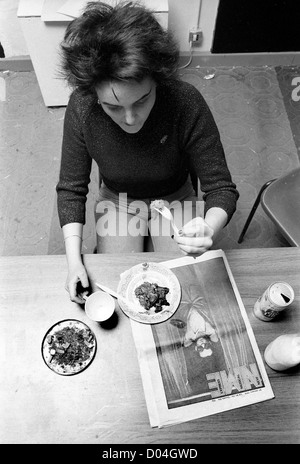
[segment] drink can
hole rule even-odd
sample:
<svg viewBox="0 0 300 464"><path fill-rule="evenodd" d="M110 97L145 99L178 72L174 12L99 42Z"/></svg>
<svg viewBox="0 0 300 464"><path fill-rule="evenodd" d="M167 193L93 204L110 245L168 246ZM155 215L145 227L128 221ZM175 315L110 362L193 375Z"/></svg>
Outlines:
<svg viewBox="0 0 300 464"><path fill-rule="evenodd" d="M270 285L256 302L254 306L254 312L255 316L261 320L266 321L271 321L282 311L293 302L294 298L294 292L292 287L288 283L284 282L275 282Z"/></svg>

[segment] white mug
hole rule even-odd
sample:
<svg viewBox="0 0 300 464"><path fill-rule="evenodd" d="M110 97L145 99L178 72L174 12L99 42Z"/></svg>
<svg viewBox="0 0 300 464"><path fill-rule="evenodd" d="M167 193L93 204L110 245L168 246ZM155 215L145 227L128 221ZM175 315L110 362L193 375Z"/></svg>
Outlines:
<svg viewBox="0 0 300 464"><path fill-rule="evenodd" d="M107 293L102 291L97 291L89 295L84 297L85 301L85 311L88 317L93 320L97 322L103 322L109 319L113 315L115 308L115 301L113 297Z"/></svg>

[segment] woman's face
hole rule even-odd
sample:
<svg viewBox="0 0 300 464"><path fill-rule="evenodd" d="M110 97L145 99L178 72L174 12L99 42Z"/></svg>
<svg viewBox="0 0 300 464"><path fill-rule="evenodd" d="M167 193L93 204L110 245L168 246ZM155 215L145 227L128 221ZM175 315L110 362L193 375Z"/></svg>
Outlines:
<svg viewBox="0 0 300 464"><path fill-rule="evenodd" d="M156 97L156 83L152 78L148 77L140 82L134 81L130 81L124 82L120 81L102 82L96 89L99 103L107 115L126 132L132 134L136 133L142 128L150 113L154 105Z"/></svg>

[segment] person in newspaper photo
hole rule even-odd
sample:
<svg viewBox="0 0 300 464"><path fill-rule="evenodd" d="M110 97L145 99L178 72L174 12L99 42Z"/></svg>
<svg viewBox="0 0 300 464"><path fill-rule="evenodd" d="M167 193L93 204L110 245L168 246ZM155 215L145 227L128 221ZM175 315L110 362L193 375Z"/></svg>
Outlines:
<svg viewBox="0 0 300 464"><path fill-rule="evenodd" d="M206 403L218 398L228 398L242 392L259 390L263 384L262 377L249 337L246 325L241 313L241 308L236 298L229 274L220 251L214 252L219 256L213 259L208 257L200 262L172 269L180 280L182 288L182 298L179 307L174 315L163 324L157 324L151 327L155 344L155 352L159 365L159 372L152 369L150 374L153 378L161 376L165 398L169 409L184 407L188 405ZM141 340L147 344L145 333Z"/></svg>
<svg viewBox="0 0 300 464"><path fill-rule="evenodd" d="M64 237L68 266L66 288L73 302L84 303L81 291L89 286L89 279L81 257L81 244L86 211L86 203L93 160L100 171L101 181L95 212L98 253L144 252L145 240L150 230L154 251L171 250L188 254L201 254L211 248L220 230L227 225L235 211L238 193L228 168L219 132L209 107L197 89L179 78L179 48L171 32L162 27L152 12L137 2L119 2L113 7L102 2L89 2L82 14L68 25L61 46L62 74L73 90L66 109L63 134L61 166L57 189L58 214ZM151 218L150 203L158 198L182 212L181 230L172 238L169 226L168 233L161 233L164 217ZM203 197L198 198L190 176L198 176ZM204 218L197 213L197 202L204 200Z"/></svg>

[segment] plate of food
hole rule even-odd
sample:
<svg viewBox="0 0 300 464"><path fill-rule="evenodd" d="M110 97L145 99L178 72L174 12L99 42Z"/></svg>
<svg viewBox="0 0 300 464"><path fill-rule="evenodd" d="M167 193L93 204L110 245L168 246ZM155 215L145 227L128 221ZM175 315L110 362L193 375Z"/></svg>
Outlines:
<svg viewBox="0 0 300 464"><path fill-rule="evenodd" d="M181 287L177 277L170 269L159 263L146 262L137 265L124 272L121 276L118 288L118 293L129 301L133 303L133 307L123 301L118 300L120 307L127 316L138 322L149 324L154 324L166 321L174 314L178 307L181 299Z"/></svg>
<svg viewBox="0 0 300 464"><path fill-rule="evenodd" d="M96 352L96 337L90 328L84 323L78 320L72 319L66 319L58 322L47 331L42 342L42 356L47 366L56 373L62 375L73 375L83 371L93 360Z"/></svg>

